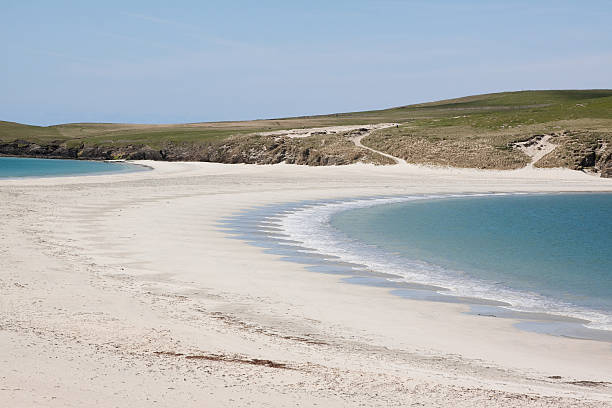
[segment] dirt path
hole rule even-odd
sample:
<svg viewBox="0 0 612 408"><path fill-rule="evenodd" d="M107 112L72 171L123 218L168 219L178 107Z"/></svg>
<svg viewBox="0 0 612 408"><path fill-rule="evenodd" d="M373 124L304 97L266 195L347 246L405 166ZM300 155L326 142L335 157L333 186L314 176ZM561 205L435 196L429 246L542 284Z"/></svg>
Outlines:
<svg viewBox="0 0 612 408"><path fill-rule="evenodd" d="M381 155L391 159L397 164L402 165L407 165L407 162L405 160L366 146L361 143L361 140L365 137L371 134L373 129L369 130L351 138L351 142L352 140L356 146L373 152ZM396 126L396 124L388 124L388 126L381 127L377 128L379 129Z"/></svg>
<svg viewBox="0 0 612 408"><path fill-rule="evenodd" d="M397 164L404 165L408 163L405 160L366 146L360 142L363 138L371 134L372 131L387 128L394 127L398 125L397 123L380 123L378 124L358 125L336 126L296 129L274 131L257 133L260 135L272 135L287 136L291 138L302 138L324 134L340 134L350 132L350 139L357 147L365 149L391 159Z"/></svg>

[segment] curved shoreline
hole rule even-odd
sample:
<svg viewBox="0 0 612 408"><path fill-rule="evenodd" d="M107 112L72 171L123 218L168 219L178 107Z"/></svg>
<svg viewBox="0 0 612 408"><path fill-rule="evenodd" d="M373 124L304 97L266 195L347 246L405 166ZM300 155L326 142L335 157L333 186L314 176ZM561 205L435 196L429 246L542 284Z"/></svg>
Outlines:
<svg viewBox="0 0 612 408"><path fill-rule="evenodd" d="M155 171L104 175L0 181L0 198L5 216L0 217L0 269L0 346L5 351L0 376L6 382L0 393L1 405L16 406L93 406L102 401L113 405L150 406L152 399L190 407L204 400L216 406L276 405L293 406L308 401L319 406L403 406L416 403L426 406L486 407L607 407L612 401L612 353L608 343L534 333L514 327L518 320L472 316L466 304L418 301L389 295L389 287L341 284L343 278L356 277L350 283L361 283L372 275L313 273L330 271L328 264L307 265L281 260L296 255L290 239L268 222L264 233L247 209L268 207L270 217L277 203L333 201L344 198L420 194L451 194L459 192L612 191L612 181L560 170L501 172L401 166L354 166L313 168L285 165L261 166L190 163L147 162ZM259 246L249 245L217 221L243 214L242 226ZM301 253L299 261L322 260L322 255ZM353 271L351 264L337 262L334 272Z"/></svg>
<svg viewBox="0 0 612 408"><path fill-rule="evenodd" d="M466 286L456 277L450 280L448 276L435 278L430 275L439 266L414 260L412 267L422 268L422 272L406 276L405 269L394 272L389 270L389 264L366 260L363 256L355 256L358 252L363 253L367 244L357 242L347 257L348 237L339 237L329 224L331 217L341 212L361 208L420 200L428 200L454 198L492 197L516 195L541 195L554 193L468 193L437 195L428 194L404 196L364 197L277 204L251 209L234 217L228 217L220 223L231 233L253 245L266 248L265 252L284 256L283 260L306 265L308 270L324 273L346 275L342 280L347 283L388 288L390 294L410 299L438 302L462 303L470 306L472 314L487 317L500 317L518 320L517 328L553 335L608 342L612 343L612 331L589 326L600 312L588 310L575 305L561 305L567 310L546 310L545 306L533 306L528 309L515 303L527 294L511 288L508 294L490 293L489 283L475 281ZM540 302L560 305L560 301L543 297ZM474 294L471 290L474 283L484 286ZM307 213L301 217L296 217L300 212Z"/></svg>

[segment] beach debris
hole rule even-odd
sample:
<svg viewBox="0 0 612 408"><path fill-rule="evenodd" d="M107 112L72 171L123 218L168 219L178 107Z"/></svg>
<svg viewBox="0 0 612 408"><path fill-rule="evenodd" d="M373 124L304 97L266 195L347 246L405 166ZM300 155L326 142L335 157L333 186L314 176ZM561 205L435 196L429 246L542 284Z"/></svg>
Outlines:
<svg viewBox="0 0 612 408"><path fill-rule="evenodd" d="M581 380L582 381L577 381L567 382L567 385L568 384L587 387L606 387L610 385L612 385L612 383L603 381L599 381Z"/></svg>
<svg viewBox="0 0 612 408"><path fill-rule="evenodd" d="M175 357L183 357L188 360L202 360L224 362L264 366L272 368L291 369L286 363L277 362L267 359L249 358L238 356L229 356L222 354L187 354L170 351L155 351L153 354L160 356Z"/></svg>

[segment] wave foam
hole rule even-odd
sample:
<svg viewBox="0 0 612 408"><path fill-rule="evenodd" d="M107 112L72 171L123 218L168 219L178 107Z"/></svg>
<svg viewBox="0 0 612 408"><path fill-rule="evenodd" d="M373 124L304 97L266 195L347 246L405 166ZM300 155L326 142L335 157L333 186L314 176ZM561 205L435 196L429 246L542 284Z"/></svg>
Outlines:
<svg viewBox="0 0 612 408"><path fill-rule="evenodd" d="M590 321L587 327L597 329L612 330L612 316L599 311L583 308L557 299L553 299L534 292L522 292L471 277L460 271L445 269L439 266L416 260L410 260L395 254L391 254L350 238L330 225L330 221L333 215L342 211L379 205L412 201L444 198L505 195L499 192L489 194L465 194L427 195L360 199L304 206L283 214L277 214L269 222L279 226L290 240L300 242L300 246L309 248L323 255L339 257L343 261L362 265L374 271L395 275L399 281L438 286L448 289L439 294L495 300L511 304L510 309L523 312L532 312L562 315Z"/></svg>

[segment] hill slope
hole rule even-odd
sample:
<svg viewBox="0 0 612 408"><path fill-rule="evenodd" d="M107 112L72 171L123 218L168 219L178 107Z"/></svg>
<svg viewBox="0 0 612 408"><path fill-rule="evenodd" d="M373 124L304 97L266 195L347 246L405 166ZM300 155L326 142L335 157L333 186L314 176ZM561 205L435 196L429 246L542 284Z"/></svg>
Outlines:
<svg viewBox="0 0 612 408"><path fill-rule="evenodd" d="M373 131L362 140L362 144L414 163L484 168L512 169L527 165L531 160L520 143L547 135L546 140L557 147L534 165L552 167L558 166L599 171L604 175L612 175L612 90L553 90L508 92L480 95L380 110L324 115L236 122L217 122L174 125L155 125L80 123L40 127L0 121L0 154L49 157L107 159L113 158L214 161L232 163L272 163L283 162L316 165L353 163L359 161L385 164L393 162L382 156L354 145L349 131L320 129L307 137L282 136L289 129L334 126L353 126L382 123L397 123L398 126Z"/></svg>

